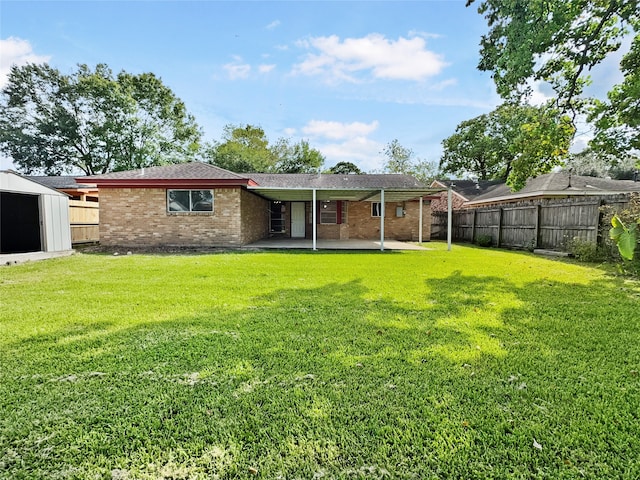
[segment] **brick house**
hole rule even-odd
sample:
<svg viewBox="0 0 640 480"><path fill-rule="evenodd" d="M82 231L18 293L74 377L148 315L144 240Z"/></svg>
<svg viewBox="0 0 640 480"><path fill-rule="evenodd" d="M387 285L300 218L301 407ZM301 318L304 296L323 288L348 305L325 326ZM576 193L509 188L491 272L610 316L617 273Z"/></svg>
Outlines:
<svg viewBox="0 0 640 480"><path fill-rule="evenodd" d="M358 175L310 174L238 174L205 163L191 162L94 176L81 179L98 185L100 197L100 243L109 246L198 246L231 247L247 245L265 238L310 239L336 240L358 239L389 239L409 241L428 240L430 235L430 195L439 190L424 186L412 176L391 174Z"/></svg>
<svg viewBox="0 0 640 480"><path fill-rule="evenodd" d="M504 185L504 182L497 180L434 180L431 184L432 188L448 189L452 185L452 209L455 210L466 208L466 204L487 193L493 191L498 185ZM432 199L431 204L431 212L446 212L448 209L448 193L445 191L437 194L437 198Z"/></svg>

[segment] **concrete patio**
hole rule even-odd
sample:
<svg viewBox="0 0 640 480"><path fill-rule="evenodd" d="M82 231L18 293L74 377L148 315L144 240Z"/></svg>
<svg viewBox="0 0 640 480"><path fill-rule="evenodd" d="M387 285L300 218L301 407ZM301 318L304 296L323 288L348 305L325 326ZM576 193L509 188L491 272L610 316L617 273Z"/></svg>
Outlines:
<svg viewBox="0 0 640 480"><path fill-rule="evenodd" d="M370 240L351 239L347 240L317 240L316 244L317 250L381 250L381 244L379 240ZM251 244L246 245L242 248L251 249L306 249L310 250L314 247L311 239L289 239L291 238L278 239L264 239ZM404 242L393 240L384 240L384 250L428 250L428 249L414 243Z"/></svg>

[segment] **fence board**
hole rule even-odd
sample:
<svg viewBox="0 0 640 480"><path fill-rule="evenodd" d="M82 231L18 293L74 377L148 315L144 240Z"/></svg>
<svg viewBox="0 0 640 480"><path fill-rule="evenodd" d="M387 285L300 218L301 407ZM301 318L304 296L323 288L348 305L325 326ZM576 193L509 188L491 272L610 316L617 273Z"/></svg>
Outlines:
<svg viewBox="0 0 640 480"><path fill-rule="evenodd" d="M69 214L71 230L71 236L72 244L99 242L99 204L96 202L91 202L80 200L69 200Z"/></svg>
<svg viewBox="0 0 640 480"><path fill-rule="evenodd" d="M598 242L599 238L602 205L606 205L618 210L625 207L628 202L628 195L612 195L599 197L554 199L544 199L533 202L523 202L519 204L506 204L499 208L495 206L482 208L453 211L453 225L452 232L454 241L474 242L479 236L487 235L492 237L492 244L513 248L538 248L563 250L568 241L576 238L588 242ZM447 223L447 212L432 212L432 239L446 239Z"/></svg>

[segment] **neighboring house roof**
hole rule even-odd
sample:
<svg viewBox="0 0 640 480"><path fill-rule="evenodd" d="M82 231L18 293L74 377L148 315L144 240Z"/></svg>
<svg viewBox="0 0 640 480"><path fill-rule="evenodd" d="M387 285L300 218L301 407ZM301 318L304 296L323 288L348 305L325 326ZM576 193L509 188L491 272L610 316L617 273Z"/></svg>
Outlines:
<svg viewBox="0 0 640 480"><path fill-rule="evenodd" d="M523 200L528 198L607 195L635 192L640 192L640 182L635 182L631 180L616 180L574 175L567 172L554 172L529 179L524 188L516 192L512 192L509 186L502 184L468 202L466 206Z"/></svg>
<svg viewBox="0 0 640 480"><path fill-rule="evenodd" d="M94 182L100 187L159 187L180 188L209 187L229 185L244 186L253 192L273 200L310 200L316 190L316 200L346 199L378 201L382 194L381 189L389 192L385 197L385 201L402 201L412 199L442 190L442 188L428 188L411 175L393 174L351 175L331 174L281 174L247 173L239 174L208 164L197 162L145 168L138 170L112 173L87 177L90 181Z"/></svg>
<svg viewBox="0 0 640 480"><path fill-rule="evenodd" d="M76 179L81 177L67 176L25 176L29 179L47 187L59 190L89 189L96 187L95 183L86 182L88 183L75 181Z"/></svg>
<svg viewBox="0 0 640 480"><path fill-rule="evenodd" d="M476 181L472 180L440 180L436 179L431 184L432 188L437 186L448 189L453 184L453 193L466 201L472 200L490 191L498 185L504 184L499 180L480 180Z"/></svg>

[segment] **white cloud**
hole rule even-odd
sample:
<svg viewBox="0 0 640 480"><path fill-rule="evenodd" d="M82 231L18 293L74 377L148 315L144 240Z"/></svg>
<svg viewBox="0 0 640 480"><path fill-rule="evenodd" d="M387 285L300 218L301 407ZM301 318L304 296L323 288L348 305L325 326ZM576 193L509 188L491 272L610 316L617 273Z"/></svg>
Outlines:
<svg viewBox="0 0 640 480"><path fill-rule="evenodd" d="M269 30L275 29L281 25L281 22L278 20L274 20L274 21L267 25L265 28Z"/></svg>
<svg viewBox="0 0 640 480"><path fill-rule="evenodd" d="M252 68L249 64L243 63L242 58L235 56L233 62L223 65L223 69L227 72L228 77L232 80L239 79L244 79L248 77Z"/></svg>
<svg viewBox="0 0 640 480"><path fill-rule="evenodd" d="M50 60L50 56L39 55L35 54L29 41L14 37L10 37L6 39L0 39L0 52L2 52L0 56L0 88L4 87L7 82L8 77L12 65L21 66L30 63L45 63Z"/></svg>
<svg viewBox="0 0 640 480"><path fill-rule="evenodd" d="M306 39L297 43L299 47L312 50L301 63L295 64L293 70L294 74L325 77L328 81L336 83L340 81L359 82L358 73L368 72L376 79L421 81L439 74L447 65L442 56L427 49L425 39L417 36L410 38L401 37L396 40L391 40L379 34L370 34L361 38L347 38L342 40L336 35Z"/></svg>
<svg viewBox="0 0 640 480"><path fill-rule="evenodd" d="M317 147L326 158L325 166L330 167L342 161L355 163L362 171L368 172L381 169L384 161L380 153L384 147L384 145L374 140L364 137L357 137L343 142L321 145Z"/></svg>
<svg viewBox="0 0 640 480"><path fill-rule="evenodd" d="M314 139L314 145L326 158L326 166L331 166L342 161L353 162L365 171L381 168L383 162L380 155L383 145L369 137L379 126L379 121L368 123L358 122L346 123L334 121L326 121L312 120L301 129L301 133Z"/></svg>
<svg viewBox="0 0 640 480"><path fill-rule="evenodd" d="M368 124L360 122L346 123L331 121L312 120L301 130L305 134L314 137L321 137L331 139L343 139L354 138L368 135L377 129L379 125L379 121L374 121Z"/></svg>
<svg viewBox="0 0 640 480"><path fill-rule="evenodd" d="M277 66L274 64L261 64L263 65L259 65L258 70L260 73L265 74L270 72Z"/></svg>

